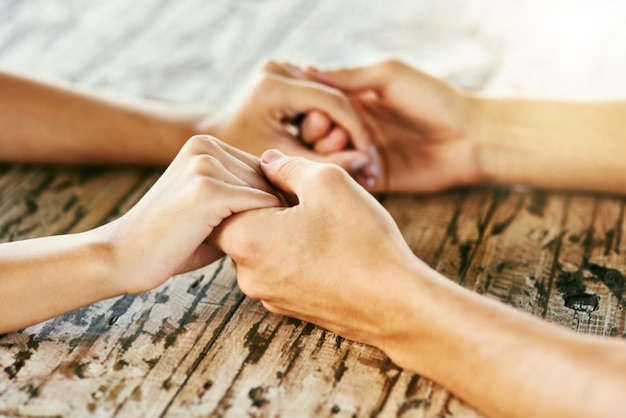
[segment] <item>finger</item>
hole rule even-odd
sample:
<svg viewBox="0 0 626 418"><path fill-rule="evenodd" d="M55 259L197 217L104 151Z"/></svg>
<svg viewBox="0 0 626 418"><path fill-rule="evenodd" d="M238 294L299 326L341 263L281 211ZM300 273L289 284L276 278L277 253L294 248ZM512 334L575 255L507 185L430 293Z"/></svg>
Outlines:
<svg viewBox="0 0 626 418"><path fill-rule="evenodd" d="M294 77L306 79L307 78L300 67L290 63L286 62L281 62L280 64L282 68Z"/></svg>
<svg viewBox="0 0 626 418"><path fill-rule="evenodd" d="M318 100L318 106L314 102L312 106L324 111L326 114L331 115L334 121L344 129L349 135L355 148L364 152L370 159L369 167L364 171L370 178L367 183L373 184L379 181L380 171L378 157L376 150L369 137L369 134L363 122L347 97L343 95L337 96L335 91L331 90L325 92L320 88L319 84L303 81L299 84L309 88L312 96L308 97L306 93L290 87L284 94L288 96L286 99L291 103L296 103L306 97L311 100ZM335 100L331 99L329 94L335 94ZM284 88L284 82L278 85ZM350 128L352 123L355 128ZM358 133L352 129L358 129ZM351 169L350 173L355 173Z"/></svg>
<svg viewBox="0 0 626 418"><path fill-rule="evenodd" d="M247 164L225 151L228 149L232 152L239 153L246 158L245 154L231 147L212 137L204 135L198 135L191 138L185 145L183 155L190 156L188 160L181 160L176 164L191 164L196 174L217 180L223 184L248 188L273 196L275 200L283 201L282 195L265 179L265 175L260 171L255 170ZM259 161L255 157L249 156L258 168Z"/></svg>
<svg viewBox="0 0 626 418"><path fill-rule="evenodd" d="M216 229L215 227L205 242L211 246L217 248L233 258L236 263L239 255L243 252L246 257L255 257L256 251L248 251L247 243L256 238L254 237L265 237L271 233L276 233L276 219L274 215L281 209L276 209L268 209L260 211L251 211L225 219ZM252 235L250 231L255 231Z"/></svg>
<svg viewBox="0 0 626 418"><path fill-rule="evenodd" d="M260 159L257 157L223 142L224 141L217 140L218 144L228 153L236 159L245 163L257 174L256 180L248 183L255 187L268 192L276 196L281 202L281 206L292 206L293 204L289 196L284 196L281 192L268 182L265 175L261 169L260 164Z"/></svg>
<svg viewBox="0 0 626 418"><path fill-rule="evenodd" d="M259 173L262 174L260 167L260 159L252 154L248 153L230 145L218 139L214 139L219 147L233 157L247 164L250 168Z"/></svg>
<svg viewBox="0 0 626 418"><path fill-rule="evenodd" d="M371 166L372 155L366 152L354 149L340 150L325 155L302 147L297 143L292 141L283 145L280 149L287 154L300 156L316 162L331 163L339 166L353 176L362 171L370 172L369 164Z"/></svg>
<svg viewBox="0 0 626 418"><path fill-rule="evenodd" d="M334 127L325 137L320 139L313 144L313 149L314 151L323 155L326 155L330 153L339 151L346 148L349 144L349 139L347 133L340 127Z"/></svg>
<svg viewBox="0 0 626 418"><path fill-rule="evenodd" d="M316 161L334 164L342 168L354 177L360 174L360 175L369 176L365 171L370 163L370 159L361 152L356 150L348 150L344 151L340 151L331 153Z"/></svg>
<svg viewBox="0 0 626 418"><path fill-rule="evenodd" d="M312 109L304 118L300 124L300 139L307 144L311 144L326 136L331 132L332 125L332 121L326 114Z"/></svg>
<svg viewBox="0 0 626 418"><path fill-rule="evenodd" d="M290 78L307 79L307 78L299 67L288 63L280 63L276 61L272 60L266 60L262 65L262 71L279 75Z"/></svg>
<svg viewBox="0 0 626 418"><path fill-rule="evenodd" d="M213 198L221 204L223 209L218 215L222 220L234 214L250 210L271 207L278 207L282 206L280 200L273 194L257 189L246 186L231 184L227 184L226 187L222 187L219 191L215 191Z"/></svg>
<svg viewBox="0 0 626 418"><path fill-rule="evenodd" d="M197 135L191 138L190 138L183 148L187 150L188 153L195 154L212 154L220 151L220 149L226 152L235 158L245 163L255 171L262 175L262 171L260 169L260 161L258 157L236 148L214 137L207 135Z"/></svg>
<svg viewBox="0 0 626 418"><path fill-rule="evenodd" d="M206 228L206 234L209 234L225 220L236 214L255 209L278 207L283 207L282 202L274 195L261 190L255 189L245 185L240 185L228 183L217 177L208 177L205 182L201 183L202 187L196 191L193 205L201 211L202 224L187 224L189 234L193 235L196 230L200 227ZM185 235L182 231L180 235Z"/></svg>
<svg viewBox="0 0 626 418"><path fill-rule="evenodd" d="M204 151L218 160L226 171L230 173L242 182L238 182L234 181L233 177L227 176L231 184L247 185L264 191L273 194L277 194L277 190L266 181L265 177L260 168L260 160L256 157L235 148L213 137L207 137L207 143Z"/></svg>
<svg viewBox="0 0 626 418"><path fill-rule="evenodd" d="M288 193L296 195L301 202L302 200L301 196L311 189L306 186L308 180L319 178L323 170L339 179L345 172L329 164L323 164L314 162L301 157L287 157L279 151L272 149L263 153L261 166L268 179L278 188Z"/></svg>
<svg viewBox="0 0 626 418"><path fill-rule="evenodd" d="M272 96L278 106L288 103L299 113L305 113L315 109L330 115L335 123L341 126L349 133L355 148L365 150L371 145L368 131L348 99L344 94L333 88L309 81L289 79L276 76L270 76L275 78L277 82Z"/></svg>
<svg viewBox="0 0 626 418"><path fill-rule="evenodd" d="M345 68L334 70L320 70L310 66L303 69L304 74L315 80L329 85L344 91L353 93L364 90L380 89L390 82L392 78L397 71L397 65L403 65L396 61L391 60L367 66L349 68Z"/></svg>
<svg viewBox="0 0 626 418"><path fill-rule="evenodd" d="M226 170L231 173L239 179L244 182L245 185L270 193L275 194L276 190L267 182L264 175L261 175L244 162L234 157L230 154L223 150L222 150L219 159Z"/></svg>
<svg viewBox="0 0 626 418"><path fill-rule="evenodd" d="M202 154L197 156L189 163L193 168L193 174L209 178L220 182L220 184L244 187L253 188L250 184L225 167L223 162L218 159L215 155Z"/></svg>

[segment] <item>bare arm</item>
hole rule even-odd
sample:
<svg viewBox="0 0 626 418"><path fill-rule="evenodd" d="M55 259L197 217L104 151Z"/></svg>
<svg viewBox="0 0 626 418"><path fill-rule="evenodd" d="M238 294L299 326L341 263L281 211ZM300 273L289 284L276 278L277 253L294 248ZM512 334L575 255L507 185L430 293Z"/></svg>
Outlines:
<svg viewBox="0 0 626 418"><path fill-rule="evenodd" d="M0 333L16 330L100 300L127 293L135 293L155 288L175 274L199 268L222 256L220 251L203 243L214 227L231 214L250 209L280 205L278 198L272 194L273 190L259 174L257 159L210 137L196 136L187 142L162 176L142 199L130 211L111 223L84 233L27 240L0 245Z"/></svg>
<svg viewBox="0 0 626 418"><path fill-rule="evenodd" d="M475 119L471 137L477 144L477 158L485 181L500 184L519 184L543 188L596 191L622 194L626 193L626 168L622 156L626 155L626 102L581 103L512 99L478 99L471 100Z"/></svg>
<svg viewBox="0 0 626 418"><path fill-rule="evenodd" d="M379 345L399 365L435 380L488 415L495 417L578 417L582 416L609 417L623 416L626 411L623 395L626 390L626 342L617 339L577 334L569 330L563 329L462 288L450 282L428 267L419 262L405 269L407 287L413 287L413 292L396 292L398 310L394 315L405 319L400 322L387 319L387 325L394 330L395 335L386 337Z"/></svg>
<svg viewBox="0 0 626 418"><path fill-rule="evenodd" d="M176 154L185 141L195 133L195 125L206 115L198 110L184 109L136 100L107 98L64 87L47 84L13 75L0 73L0 147L0 159L4 161L70 163L134 163L166 165Z"/></svg>
<svg viewBox="0 0 626 418"><path fill-rule="evenodd" d="M184 266L196 268L222 254L201 243L208 234L207 225L216 226L221 219L245 207L267 204L267 192L264 200L255 195L268 186L251 166L259 165L254 158L224 144L218 149L194 137L151 191L136 207L112 224L81 234L44 238L0 245L0 333L37 322L90 303L125 292L151 289ZM168 164L191 135L198 132L211 133L242 149L259 154L268 147L277 147L311 158L335 163L354 173L361 171L369 162L369 152L353 149L325 154L309 149L284 128L283 119L302 114L332 115L332 123L319 127L309 124L307 128L321 133L339 129L355 146L367 149L367 133L344 94L325 86L274 72L272 63L268 63L257 75L257 80L241 103L233 109L213 115L201 110L131 99L113 98L0 73L0 162L111 163ZM223 147L237 159L246 161L244 182L227 195L220 194L215 182L223 186L233 179L231 174L197 161L215 161L215 152L224 157ZM175 258L185 253L191 259L172 261L157 272L147 272L144 266L133 276L144 278L140 286L119 278L121 271L147 257L158 260ZM161 228L164 222L177 231L174 235L181 241L163 240L154 226ZM199 143L205 145L203 150L190 152ZM206 200L206 188L216 192ZM229 162L226 166L231 171L238 163ZM169 216L188 211L190 216ZM240 205L230 200L240 198ZM155 243L146 248L141 243ZM248 184L257 189L246 190ZM172 241L172 248L163 248ZM190 243L196 247L184 249Z"/></svg>
<svg viewBox="0 0 626 418"><path fill-rule="evenodd" d="M391 216L369 195L335 167L266 152L262 168L269 180L281 189L297 195L300 204L287 209L270 208L237 215L221 226L214 238L235 262L240 287L250 297L261 299L269 311L310 321L346 337L380 347L401 367L433 379L487 415L494 417L618 417L626 415L626 344L623 340L581 335L548 323L454 284L416 258L404 241ZM298 231L298 240L293 240L292 231ZM328 189L336 190L330 197Z"/></svg>
<svg viewBox="0 0 626 418"><path fill-rule="evenodd" d="M268 148L275 147L290 153L322 161L333 162L354 174L366 167L370 162L368 133L344 94L324 85L301 80L276 71L281 68L270 62L258 71L253 84L242 101L233 108L212 114L204 109L112 96L44 83L0 72L0 162L99 163L122 163L164 165L168 164L188 138L196 134L207 134L215 136L240 149L258 155ZM284 122L300 114L325 115L322 125L308 127L319 135L334 127L343 137L345 143L351 142L351 149L335 152L316 152L297 140L284 126Z"/></svg>
<svg viewBox="0 0 626 418"><path fill-rule="evenodd" d="M626 166L620 157L626 154L626 102L590 102L572 103L538 100L500 99L477 97L456 89L448 84L397 61L392 60L364 67L331 71L305 70L309 77L337 87L351 96L355 107L372 132L374 142L382 159L383 177L371 190L414 192L438 191L450 187L483 183L516 184L553 189L589 190L625 194L626 190Z"/></svg>
<svg viewBox="0 0 626 418"><path fill-rule="evenodd" d="M98 301L122 294L115 280L112 245L101 232L92 231L73 235L48 237L4 244L0 246L0 333L17 330L21 328Z"/></svg>

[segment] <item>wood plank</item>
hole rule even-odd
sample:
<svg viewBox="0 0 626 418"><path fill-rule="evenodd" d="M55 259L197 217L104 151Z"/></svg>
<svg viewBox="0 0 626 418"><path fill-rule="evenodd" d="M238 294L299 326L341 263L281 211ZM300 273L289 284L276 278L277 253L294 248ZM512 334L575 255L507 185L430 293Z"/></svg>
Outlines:
<svg viewBox="0 0 626 418"><path fill-rule="evenodd" d="M547 290L553 271L555 254L561 234L561 222L564 213L565 199L560 196L547 195L541 191L510 194L500 209L495 211L491 222L486 231L487 238L470 270L466 286L473 290L539 316L544 315L549 294Z"/></svg>
<svg viewBox="0 0 626 418"><path fill-rule="evenodd" d="M426 0L315 2L277 0L247 1L141 0L130 7L123 1L101 2L52 0L47 2L7 1L0 3L0 66L43 77L180 102L195 102L222 108L242 93L257 61L266 56L331 65L360 63L394 55L465 88L499 95L512 94L586 98L624 97L626 56L611 52L622 49L626 33L623 7L612 1L546 2L531 0L510 4L493 0L468 2ZM99 416L180 415L261 416L311 414L329 416L480 416L431 381L397 369L379 350L345 340L312 325L271 315L238 292L231 263L223 262L174 279L153 292L105 301L25 330L0 337L0 416ZM392 196L384 200L414 252L445 275L471 289L582 332L624 335L624 316L619 285L624 269L624 202L621 198L486 189L456 191L432 197ZM128 169L90 170L1 166L0 171L0 242L91 228L126 211L156 179L158 172ZM599 298L598 308L588 315L559 281L562 273L582 272L583 291ZM567 35L579 39L568 47Z"/></svg>
<svg viewBox="0 0 626 418"><path fill-rule="evenodd" d="M212 332L222 327L224 319L241 303L242 294L233 291L232 273L222 275L223 263L217 263L191 275L185 275L175 279L155 291L135 296L127 296L99 303L39 326L44 328L31 338L33 358L40 346L47 346L45 353L56 350L60 355L47 361L53 368L42 373L37 369L38 361L26 361L12 379L11 386L20 390L1 391L0 411L11 405L18 406L19 413L36 415L46 411L62 415L83 416L91 413L97 416L111 416L129 400L142 400L135 391L138 386L149 395L153 391L175 393L180 383L177 379L185 380L186 373L204 347L203 341L212 339ZM158 405L154 400L163 398L163 393L141 404L147 414ZM61 396L68 389L74 394L71 399ZM12 342L5 337L2 343L7 346ZM49 328L56 328L56 332L49 332Z"/></svg>
<svg viewBox="0 0 626 418"><path fill-rule="evenodd" d="M0 241L9 241L65 233L82 231L101 224L120 203L137 185L146 174L146 170L127 169L105 170L89 169L81 171L66 169L42 169L22 167L17 167L4 177L8 184L3 189L3 198L0 204Z"/></svg>
<svg viewBox="0 0 626 418"><path fill-rule="evenodd" d="M450 192L442 195L432 196L390 196L384 200L384 206L393 217L409 246L418 257L428 264L436 263L442 254L441 246L444 245L444 241L450 233L450 225L455 223L463 206L463 202L467 194L463 192Z"/></svg>
<svg viewBox="0 0 626 418"><path fill-rule="evenodd" d="M614 251L615 232L622 229L623 217L623 200L615 198L606 198L600 199L583 196L572 198L565 226L566 230L562 240L558 262L554 276L547 319L557 321L579 332L606 335L622 335L624 328L623 307L622 303L624 276L624 259Z"/></svg>

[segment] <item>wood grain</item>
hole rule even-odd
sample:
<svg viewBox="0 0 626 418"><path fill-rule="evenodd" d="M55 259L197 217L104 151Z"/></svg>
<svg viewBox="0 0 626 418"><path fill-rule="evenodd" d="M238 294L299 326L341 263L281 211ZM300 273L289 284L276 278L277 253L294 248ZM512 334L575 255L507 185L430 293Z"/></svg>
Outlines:
<svg viewBox="0 0 626 418"><path fill-rule="evenodd" d="M176 1L157 0L90 2L86 0L0 0L0 68L89 87L168 101L198 103L222 109L242 94L257 63L265 57L329 65L356 64L393 55L466 89L494 95L517 95L585 99L623 98L626 94L626 55L617 53L626 47L626 8L616 1L604 0L498 2L494 0L348 0ZM178 276L152 292L104 301L21 331L0 336L0 417L47 417L204 416L473 417L481 415L433 382L402 370L374 348L347 340L304 322L272 315L238 291L231 261L224 259L194 273ZM580 332L624 337L625 201L621 197L511 189L479 188L456 190L433 196L385 196L381 197L415 254L456 282L482 294ZM130 208L158 177L160 171L135 168L78 168L1 165L0 176L0 242L86 230L113 219Z"/></svg>

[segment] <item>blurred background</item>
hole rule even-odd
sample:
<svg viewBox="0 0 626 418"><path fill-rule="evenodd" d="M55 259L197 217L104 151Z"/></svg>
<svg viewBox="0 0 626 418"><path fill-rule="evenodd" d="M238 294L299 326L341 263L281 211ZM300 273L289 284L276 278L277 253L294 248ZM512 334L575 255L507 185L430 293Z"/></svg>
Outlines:
<svg viewBox="0 0 626 418"><path fill-rule="evenodd" d="M97 2L86 0L0 0L0 68L52 80L62 80L124 93L178 102L190 102L222 107L244 88L259 61L266 57L325 66L337 66L367 63L389 56L399 57L428 72L447 79L461 87L490 94L589 99L626 98L626 81L618 83L626 72L626 3L616 0L514 0L505 2L496 0L221 0L138 0L131 2L120 0Z"/></svg>
<svg viewBox="0 0 626 418"><path fill-rule="evenodd" d="M394 56L465 89L490 95L590 100L626 99L626 2L619 0L359 0L0 0L0 70L134 96L222 109L244 92L259 62L268 58L322 66L350 66ZM381 353L302 324L289 322L273 337L283 322L237 292L232 268L219 265L198 276L187 274L152 292L105 301L0 339L0 415L47 416L59 410L58 416L145 416L148 410L173 416L206 416L227 404L232 416L260 416L255 393L269 396L276 408L323 408L333 414L333 405L341 405L341 414L392 416L409 411L406 416L478 416L432 383L393 368ZM497 191L477 190L425 197L397 197L386 201L414 250L431 262L435 257L434 241L447 253L435 266L454 273L476 253L474 286L487 286L481 277L488 277L491 295L527 310L546 305L547 318L584 332L623 330L623 306L609 302L591 316L566 308L554 289L548 303L538 284L515 269L554 274L553 258L578 264L590 251L585 237L599 237L593 261L623 267L624 256L604 246L623 231L623 199L536 193L505 195ZM47 168L0 165L0 241L83 230L110 219L132 206L160 175L159 169L121 168L95 169ZM483 236L497 218L511 222L527 201L530 208L539 202L541 218L531 209L510 234ZM268 355L247 365L250 343L269 348ZM8 381L14 363L22 367L41 341L41 346L14 381ZM175 347L164 345L164 335L180 335ZM511 254L521 260L513 268L502 262ZM458 228L448 242L449 225L458 224ZM379 388L381 398L365 396ZM257 341L258 327L266 334Z"/></svg>

